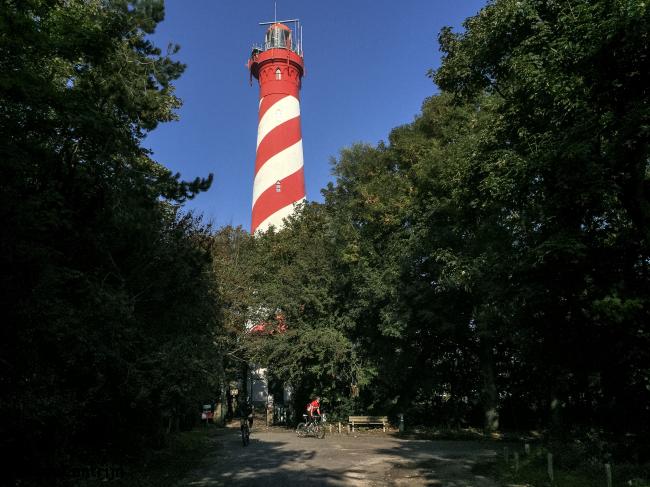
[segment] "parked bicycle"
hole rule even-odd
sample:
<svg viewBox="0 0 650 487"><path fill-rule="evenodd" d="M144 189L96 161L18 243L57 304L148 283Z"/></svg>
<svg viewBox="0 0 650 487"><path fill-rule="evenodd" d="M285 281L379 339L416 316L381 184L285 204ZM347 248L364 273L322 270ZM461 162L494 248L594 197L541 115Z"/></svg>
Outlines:
<svg viewBox="0 0 650 487"><path fill-rule="evenodd" d="M324 438L325 434L325 424L324 426L325 419L324 415L320 416L316 416L316 415L311 418L306 414L303 414L304 422L299 423L296 429L296 433L298 437L313 436L320 439Z"/></svg>

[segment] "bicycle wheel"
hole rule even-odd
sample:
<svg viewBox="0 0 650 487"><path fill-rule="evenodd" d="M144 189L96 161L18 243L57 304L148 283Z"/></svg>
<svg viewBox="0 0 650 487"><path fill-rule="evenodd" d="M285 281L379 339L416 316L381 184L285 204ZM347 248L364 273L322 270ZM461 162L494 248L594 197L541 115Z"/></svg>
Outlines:
<svg viewBox="0 0 650 487"><path fill-rule="evenodd" d="M323 439L325 436L325 429L322 425L318 424L313 426L313 431L314 435L316 438Z"/></svg>
<svg viewBox="0 0 650 487"><path fill-rule="evenodd" d="M241 431L242 435L242 442L244 447L245 447L249 444L250 432L250 431L247 425L243 427Z"/></svg>
<svg viewBox="0 0 650 487"><path fill-rule="evenodd" d="M298 424L297 428L296 429L296 433L298 437L303 437L306 435L307 431L307 424L303 422L303 423Z"/></svg>

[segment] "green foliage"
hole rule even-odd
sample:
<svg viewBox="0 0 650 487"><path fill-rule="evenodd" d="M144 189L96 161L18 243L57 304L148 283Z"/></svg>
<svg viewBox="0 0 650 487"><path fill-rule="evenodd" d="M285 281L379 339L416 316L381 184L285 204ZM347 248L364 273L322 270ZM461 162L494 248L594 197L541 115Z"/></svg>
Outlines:
<svg viewBox="0 0 650 487"><path fill-rule="evenodd" d="M605 466L605 462L602 457L594 458L590 456L591 452L585 451L584 445L577 441L573 443L555 443L552 448L538 447L533 447L530 455L526 455L520 446L511 447L508 462L501 455L493 465L484 464L480 468L488 470L491 475L504 484L513 483L535 485L551 485L548 474L547 453L552 452L553 456L554 485L564 485L580 487L589 487L597 485L607 485ZM647 487L650 483L650 478L647 466L641 466L628 462L617 464L610 464L612 475L613 484L627 485L637 487ZM516 470L513 455L514 451L518 452L520 458L519 469Z"/></svg>
<svg viewBox="0 0 650 487"><path fill-rule="evenodd" d="M41 475L41 469L65 466L77 459L137 454L142 446L161 445L166 432L192 424L199 404L214 395L216 378L209 365L218 358L210 337L218 326L217 300L211 269L208 231L193 216L180 214L178 204L209 187L211 178L186 183L150 158L148 151L140 146L142 138L159 123L173 120L180 101L174 96L172 83L185 68L145 39L164 15L161 1L4 1L0 7L0 149L0 216L5 230L0 238L2 275L0 297L5 319L0 338L0 362L2 366L0 413L3 417L1 451L11 468L4 476Z"/></svg>
<svg viewBox="0 0 650 487"><path fill-rule="evenodd" d="M316 393L335 418L354 413L406 414L408 423L437 423L449 428L475 426L549 429L556 444L567 445L568 424L600 432L595 439L562 456L577 485L583 458L647 458L650 427L649 239L650 233L648 4L636 0L588 1L495 0L464 24L463 32L441 31L442 66L429 74L443 92L426 100L414 122L392 130L387 143L346 147L333 162L334 182L324 190L324 204L305 204L282 228L252 237L240 228L225 227L212 235L196 218L179 212L178 205L208 187L212 178L184 182L152 159L139 143L158 123L173 120L179 104L172 86L185 67L146 40L164 14L160 1L4 1L0 38L0 165L2 233L2 306L11 325L3 328L0 345L3 396L0 413L16 420L2 429L2 449L44 466L83 456L101 443L105 457L163 443L167 432L192 423L197 403L212 399L220 378L235 378L245 363L269 366L274 380L294 385L297 412Z"/></svg>
<svg viewBox="0 0 650 487"><path fill-rule="evenodd" d="M325 203L309 205L282 230L256 237L250 247L251 308L272 322L280 311L289 331L252 340L251 353L296 383L306 394L325 390L339 401L338 411L406 412L410 421L437 422L451 426L482 425L487 429L540 427L567 434L567 424L601 428L622 444L625 433L649 431L648 401L650 360L648 339L650 274L648 266L650 189L648 141L649 5L639 1L585 1L495 0L464 24L464 32L441 31L442 66L429 74L443 91L427 100L413 123L394 129L387 143L344 148L332 166L336 180L324 190ZM641 461L648 449L635 436ZM328 370L338 378L334 386L325 384Z"/></svg>
<svg viewBox="0 0 650 487"><path fill-rule="evenodd" d="M188 431L182 431L169 436L167 444L164 448L149 452L144 459L140 459L137 463L119 465L120 477L111 481L111 485L118 487L130 487L135 485L143 487L172 487L185 478L193 469L201 466L207 452L214 447L214 441L215 429L202 427ZM75 481L75 487L90 487L97 484L98 479L94 478L87 481Z"/></svg>
<svg viewBox="0 0 650 487"><path fill-rule="evenodd" d="M465 21L466 32L455 34L446 29L440 36L445 59L441 68L431 76L460 102L475 103L487 93L497 100L491 126L487 127L475 148L482 171L478 187L489 190L479 201L493 206L496 221L511 234L510 275L517 286L514 318L519 324L516 346L545 392L551 396L548 405L556 404L581 416L595 408L598 416L612 418L610 427L630 430L648 427L647 413L635 408L634 421L629 422L632 391L645 397L639 378L646 375L648 360L645 332L648 314L648 255L650 183L648 179L648 6L640 2L521 2L499 1L489 4L479 15ZM543 356L544 363L534 369Z"/></svg>

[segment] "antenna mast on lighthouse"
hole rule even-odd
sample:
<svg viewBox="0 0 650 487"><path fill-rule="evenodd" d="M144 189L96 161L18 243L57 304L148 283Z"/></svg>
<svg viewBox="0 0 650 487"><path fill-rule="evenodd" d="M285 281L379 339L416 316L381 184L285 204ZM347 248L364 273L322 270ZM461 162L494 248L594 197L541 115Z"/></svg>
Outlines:
<svg viewBox="0 0 650 487"><path fill-rule="evenodd" d="M253 189L251 233L265 231L271 226L282 228L284 219L293 212L297 204L305 200L305 193L299 95L304 68L302 45L302 29L299 19L277 21L274 15L274 22L262 22L258 25L268 25L263 45L253 45L251 54L247 64L251 77L255 77L259 84L259 109L255 175Z"/></svg>

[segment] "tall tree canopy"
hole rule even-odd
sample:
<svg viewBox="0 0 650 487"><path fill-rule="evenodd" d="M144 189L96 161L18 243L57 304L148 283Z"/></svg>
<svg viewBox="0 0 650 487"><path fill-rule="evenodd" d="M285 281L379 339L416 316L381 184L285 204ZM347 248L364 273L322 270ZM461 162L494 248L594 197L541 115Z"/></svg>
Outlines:
<svg viewBox="0 0 650 487"><path fill-rule="evenodd" d="M8 475L37 473L40 467L64 466L79 456L136 452L140 446L159 443L164 433L195 416L197 404L214 394L215 349L210 338L218 328L217 299L211 268L208 233L194 217L179 213L177 204L208 188L212 177L185 183L153 159L141 145L144 135L162 122L173 120L181 101L173 95L173 84L185 67L170 56L179 48L172 46L165 55L147 39L164 14L162 1L9 0L0 3L0 216L2 220L0 302L5 320L0 337L2 456L12 468Z"/></svg>
<svg viewBox="0 0 650 487"><path fill-rule="evenodd" d="M481 162L483 196L480 203L496 205L513 238L518 301L517 325L529 331L519 345L527 357L545 361L545 367L538 367L539 380L551 394L551 405L579 408L583 414L591 409L600 419L611 418L610 426L631 430L649 427L644 406L629 415L635 395L647 396L648 372L648 224L650 188L648 148L650 111L648 94L650 9L640 1L521 2L499 1L488 5L479 15L466 21L466 31L457 35L445 29L440 36L444 65L432 75L441 88L454 94L459 103L473 103L487 92L497 102L493 122L475 151Z"/></svg>

